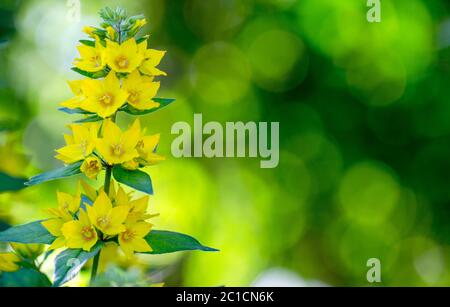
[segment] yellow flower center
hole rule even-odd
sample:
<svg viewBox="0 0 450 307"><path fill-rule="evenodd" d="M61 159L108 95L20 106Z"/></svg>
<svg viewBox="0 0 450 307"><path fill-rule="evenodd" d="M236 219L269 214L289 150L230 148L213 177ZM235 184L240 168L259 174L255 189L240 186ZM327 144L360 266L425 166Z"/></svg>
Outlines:
<svg viewBox="0 0 450 307"><path fill-rule="evenodd" d="M94 229L92 227L86 226L81 231L82 236L85 241L89 241L93 239L94 239L95 235L94 233Z"/></svg>
<svg viewBox="0 0 450 307"><path fill-rule="evenodd" d="M124 151L122 144L115 144L117 145L113 145L111 148L112 155L117 156L119 157L123 155Z"/></svg>
<svg viewBox="0 0 450 307"><path fill-rule="evenodd" d="M139 93L136 91L130 90L129 93L128 101L132 103L138 103L139 101Z"/></svg>
<svg viewBox="0 0 450 307"><path fill-rule="evenodd" d="M98 161L97 160L93 160L89 162L89 168L95 170L97 170L99 168L98 163Z"/></svg>
<svg viewBox="0 0 450 307"><path fill-rule="evenodd" d="M92 57L91 56L91 61L93 62L95 67L100 67L101 65L101 60L99 55L97 54L96 56Z"/></svg>
<svg viewBox="0 0 450 307"><path fill-rule="evenodd" d="M114 99L114 97L109 93L105 93L104 95L99 98L99 102L105 105L109 105L109 104L113 103Z"/></svg>
<svg viewBox="0 0 450 307"><path fill-rule="evenodd" d="M128 229L129 230L127 230L121 234L121 239L126 242L132 241L135 236L136 236L135 232L132 231Z"/></svg>
<svg viewBox="0 0 450 307"><path fill-rule="evenodd" d="M129 61L127 57L123 55L121 56L116 59L116 63L118 67L124 69L122 68L127 68L129 64Z"/></svg>
<svg viewBox="0 0 450 307"><path fill-rule="evenodd" d="M66 210L69 208L69 204L67 201L63 203L62 207L65 211Z"/></svg>
<svg viewBox="0 0 450 307"><path fill-rule="evenodd" d="M110 222L110 221L109 217L105 216L102 216L97 218L97 223L100 228L105 228L109 226Z"/></svg>
<svg viewBox="0 0 450 307"><path fill-rule="evenodd" d="M137 143L136 148L137 149L143 149L144 147L144 142L145 141L141 140Z"/></svg>

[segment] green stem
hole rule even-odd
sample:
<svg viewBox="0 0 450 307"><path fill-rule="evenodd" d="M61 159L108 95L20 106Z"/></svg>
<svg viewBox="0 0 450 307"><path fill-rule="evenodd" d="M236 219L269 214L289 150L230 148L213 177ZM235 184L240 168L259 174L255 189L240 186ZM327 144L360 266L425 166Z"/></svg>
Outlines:
<svg viewBox="0 0 450 307"><path fill-rule="evenodd" d="M112 170L112 166L109 165L107 166L106 167L105 179L104 184L104 192L109 196L110 187L111 181Z"/></svg>
<svg viewBox="0 0 450 307"><path fill-rule="evenodd" d="M93 264L91 273L90 284L92 285L97 275L98 267L101 251L101 249L96 255L93 260ZM104 185L104 190L107 195L109 195L111 180L112 171L112 167L108 165L106 168L105 178Z"/></svg>
<svg viewBox="0 0 450 307"><path fill-rule="evenodd" d="M91 274L90 285L92 285L95 280L97 275L98 267L100 257L101 249L96 255L93 260L93 264Z"/></svg>
<svg viewBox="0 0 450 307"><path fill-rule="evenodd" d="M112 166L107 164L106 169L104 183L104 192L109 196L111 182L112 172ZM93 260L93 264L91 273L90 284L92 285L97 275L98 267L101 251L101 249L96 255ZM111 120L114 122L116 121L116 113L112 116ZM102 240L105 238L101 238Z"/></svg>

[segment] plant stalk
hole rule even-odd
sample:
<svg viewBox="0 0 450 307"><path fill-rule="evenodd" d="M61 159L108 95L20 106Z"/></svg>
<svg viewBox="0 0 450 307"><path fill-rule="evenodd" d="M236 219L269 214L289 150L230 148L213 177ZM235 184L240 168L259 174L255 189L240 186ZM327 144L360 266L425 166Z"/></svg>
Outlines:
<svg viewBox="0 0 450 307"><path fill-rule="evenodd" d="M95 280L97 275L98 267L100 257L101 249L96 255L93 260L93 264L91 274L90 285L92 286Z"/></svg>
<svg viewBox="0 0 450 307"><path fill-rule="evenodd" d="M96 255L93 260L93 264L92 268L90 281L90 285L92 285L97 275L98 267L101 251L101 249ZM110 185L111 183L112 167L108 165L106 168L105 178L104 183L104 191L109 197Z"/></svg>
<svg viewBox="0 0 450 307"><path fill-rule="evenodd" d="M104 185L104 191L109 197L110 186L111 182L112 168L110 165L107 165L106 168L105 178Z"/></svg>

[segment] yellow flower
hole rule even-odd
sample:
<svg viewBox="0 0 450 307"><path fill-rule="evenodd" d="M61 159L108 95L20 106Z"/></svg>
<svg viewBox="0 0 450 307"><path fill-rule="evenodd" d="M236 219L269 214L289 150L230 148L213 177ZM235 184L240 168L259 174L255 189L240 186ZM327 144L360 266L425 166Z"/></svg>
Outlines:
<svg viewBox="0 0 450 307"><path fill-rule="evenodd" d="M122 163L122 167L128 170L134 170L138 169L140 165L136 158L132 160Z"/></svg>
<svg viewBox="0 0 450 307"><path fill-rule="evenodd" d="M52 208L48 209L49 213L57 218L60 218L66 220L71 220L73 215L77 212L80 206L81 198L79 194L73 196L69 194L62 192L57 191L58 208Z"/></svg>
<svg viewBox="0 0 450 307"><path fill-rule="evenodd" d="M83 26L83 32L90 36L91 37L95 38L96 37L94 33L95 30L97 30L93 27L89 26L85 26L84 28Z"/></svg>
<svg viewBox="0 0 450 307"><path fill-rule="evenodd" d="M95 189L93 188L83 180L80 180L80 185L82 186L86 196L92 201L94 201L97 197L97 193Z"/></svg>
<svg viewBox="0 0 450 307"><path fill-rule="evenodd" d="M146 25L147 24L147 20L144 18L140 19L136 20L136 21L131 30L132 31L136 31L140 29Z"/></svg>
<svg viewBox="0 0 450 307"><path fill-rule="evenodd" d="M85 80L74 80L72 81L67 81L72 92L75 96L70 99L60 103L61 106L73 109L81 107L82 104L85 99L84 95L83 94L82 87Z"/></svg>
<svg viewBox="0 0 450 307"><path fill-rule="evenodd" d="M97 72L101 70L105 67L106 63L105 58L105 48L101 44L98 38L96 40L95 46L93 47L85 45L79 45L77 48L81 57L82 58L76 58L73 63L74 66L84 71L91 72Z"/></svg>
<svg viewBox="0 0 450 307"><path fill-rule="evenodd" d="M160 63L166 52L167 51L161 51L153 49L146 49L144 57L145 59L139 69L143 73L150 76L162 76L160 75L166 76L167 74L155 67L160 64Z"/></svg>
<svg viewBox="0 0 450 307"><path fill-rule="evenodd" d="M165 160L165 157L160 155L156 154L156 150L160 139L160 135L158 134L146 136L145 133L145 128L141 133L136 148L140 156L128 161L127 161L122 164L123 167L130 170L134 170L142 166L146 166L153 165L161 161ZM140 123L137 119L134 125L136 129L141 130Z"/></svg>
<svg viewBox="0 0 450 307"><path fill-rule="evenodd" d="M117 192L117 193L114 198L114 205L117 206L128 205L130 202L130 197L120 185Z"/></svg>
<svg viewBox="0 0 450 307"><path fill-rule="evenodd" d="M19 255L24 258L30 259L34 259L38 257L43 252L44 246L45 245L39 244L30 244L14 243L10 243L11 246L15 252Z"/></svg>
<svg viewBox="0 0 450 307"><path fill-rule="evenodd" d="M54 241L47 250L52 250L64 247L66 244L66 240L62 232L62 228L63 226L66 222L70 221L70 219L66 220L61 218L54 218L41 222L41 223L50 233L51 234L57 238Z"/></svg>
<svg viewBox="0 0 450 307"><path fill-rule="evenodd" d="M111 40L115 40L116 36L116 32L113 27L109 26L106 29L108 36Z"/></svg>
<svg viewBox="0 0 450 307"><path fill-rule="evenodd" d="M107 39L106 54L106 62L111 69L116 72L130 73L140 66L143 60L143 55L140 51L136 42L134 38L131 38L120 45L117 43Z"/></svg>
<svg viewBox="0 0 450 307"><path fill-rule="evenodd" d="M134 252L149 252L153 250L144 238L150 231L153 225L145 222L138 222L136 223L128 223L125 225L126 229L125 231L119 234L118 238L119 244L121 248L128 257L132 256Z"/></svg>
<svg viewBox="0 0 450 307"><path fill-rule="evenodd" d="M147 211L148 204L149 200L149 196L145 196L143 197L132 201L128 203L129 211L126 221L128 223L133 223L146 220L159 215L160 214L148 214Z"/></svg>
<svg viewBox="0 0 450 307"><path fill-rule="evenodd" d="M102 164L100 160L100 159L95 156L90 156L85 159L80 168L83 174L84 173L88 178L92 179L96 179L98 174L101 172L102 168Z"/></svg>
<svg viewBox="0 0 450 307"><path fill-rule="evenodd" d="M114 72L110 72L104 80L86 80L83 86L83 92L86 97L86 99L82 105L82 108L88 111L96 113L103 118L111 116L123 105L128 97L127 92L121 89L119 80Z"/></svg>
<svg viewBox="0 0 450 307"><path fill-rule="evenodd" d="M116 197L116 190L115 186L114 181L111 181L110 187L109 191L108 196L110 199L112 203L113 203ZM101 186L97 193L97 195L100 195L103 191L104 193L104 186Z"/></svg>
<svg viewBox="0 0 450 307"><path fill-rule="evenodd" d="M73 163L82 160L88 156L92 153L95 147L95 143L97 138L99 127L98 123L87 123L83 124L75 124L69 126L72 131L73 136L67 135L64 136L67 144L68 145L55 151L59 154L54 157L60 160L67 164Z"/></svg>
<svg viewBox="0 0 450 307"><path fill-rule="evenodd" d="M93 246L95 245L98 240L98 236L96 231L94 227L90 221L85 211L80 209L78 220L70 221L64 224L61 230L66 240L66 245L70 248L81 248L86 251L90 251Z"/></svg>
<svg viewBox="0 0 450 307"><path fill-rule="evenodd" d="M97 149L102 156L110 165L115 164L119 164L131 160L139 155L135 147L139 139L140 130L138 127L138 119L129 130L122 132L120 128L110 120L104 122L103 137L97 141Z"/></svg>
<svg viewBox="0 0 450 307"><path fill-rule="evenodd" d="M16 255L12 253L0 253L0 271L7 272L13 272L17 271L21 268L20 267L17 263L21 261L21 259Z"/></svg>
<svg viewBox="0 0 450 307"><path fill-rule="evenodd" d="M137 109L141 110L145 110L154 108L159 107L160 104L155 102L152 100L156 95L158 91L160 86L160 82L151 82L154 80L152 78L147 76L143 76L136 70L126 78L123 83L123 88L128 92L129 96L127 100L130 105Z"/></svg>
<svg viewBox="0 0 450 307"><path fill-rule="evenodd" d="M140 156L140 160L141 164L146 165L153 165L161 161L165 160L165 157L157 154L155 152L159 143L160 138L160 134L154 134L156 135L145 136L141 137L136 147Z"/></svg>
<svg viewBox="0 0 450 307"><path fill-rule="evenodd" d="M125 230L125 226L123 224L128 214L128 208L125 206L112 207L112 204L105 192L101 192L97 198L92 206L87 206L87 210L90 221L94 225L106 235L115 235Z"/></svg>

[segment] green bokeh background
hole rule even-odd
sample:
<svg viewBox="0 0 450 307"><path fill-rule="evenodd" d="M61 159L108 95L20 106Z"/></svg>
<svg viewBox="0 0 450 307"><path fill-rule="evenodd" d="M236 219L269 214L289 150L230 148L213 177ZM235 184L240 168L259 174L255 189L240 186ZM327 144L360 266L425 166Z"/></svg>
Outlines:
<svg viewBox="0 0 450 307"><path fill-rule="evenodd" d="M450 3L445 0L382 0L381 23L368 23L366 0L201 0L81 1L81 21L77 22L68 17L69 8L64 0L0 0L0 171L13 176L26 177L61 165L53 158L55 149L63 144L62 134L72 117L57 111L58 103L72 96L65 81L79 77L70 70L82 26L99 24L97 13L103 6L123 6L132 14L144 13L149 23L143 31L151 34L150 47L169 51L160 68L169 74L163 79L159 97L175 97L178 101L166 109L142 118L150 133L161 133L159 152L167 157L166 162L148 169L154 182L155 194L151 199L151 208L162 215L153 221L158 229L169 229L191 234L206 244L221 249L219 253L194 253L144 257L140 261L152 267L166 267L160 275L167 285L210 286L241 286L265 284L311 285L367 285L368 258L380 258L382 269L382 286L407 285L423 286L450 285L450 50ZM170 152L172 124L178 121L193 122L193 113L202 113L204 121L280 121L280 163L276 169L260 169L258 159L174 159ZM45 184L18 192L0 194L0 227L46 217L45 209L55 205L55 190L74 192L78 180L74 178ZM124 123L131 119L124 116L118 119Z"/></svg>

